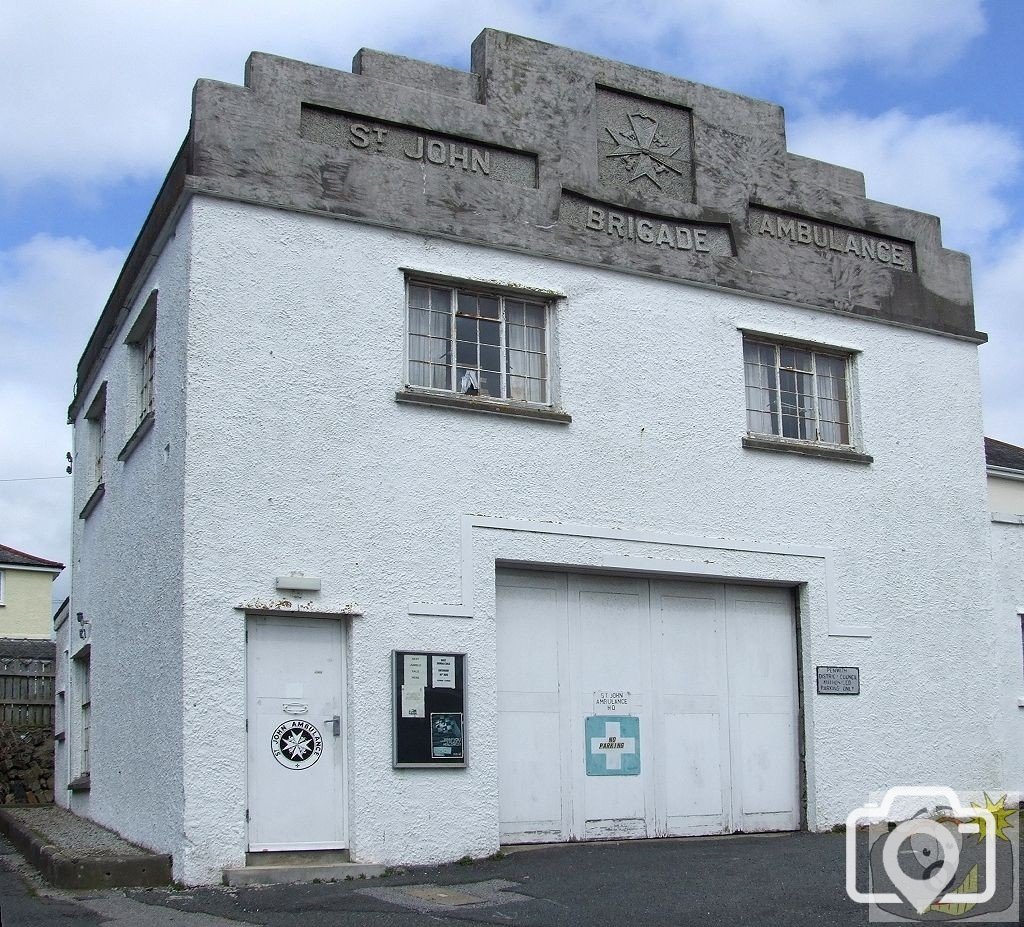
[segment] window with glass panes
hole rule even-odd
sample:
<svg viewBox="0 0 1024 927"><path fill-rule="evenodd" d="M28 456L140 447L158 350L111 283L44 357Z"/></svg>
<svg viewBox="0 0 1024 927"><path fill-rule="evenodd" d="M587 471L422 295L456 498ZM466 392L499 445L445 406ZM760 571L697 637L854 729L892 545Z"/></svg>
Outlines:
<svg viewBox="0 0 1024 927"><path fill-rule="evenodd" d="M835 444L851 445L851 435L848 375L849 359L846 355L824 352L801 346L744 338L747 426L749 433L774 435L782 437Z"/></svg>
<svg viewBox="0 0 1024 927"><path fill-rule="evenodd" d="M453 391L460 394L544 404L549 403L548 368L548 307L546 303L521 297L474 290L470 288L411 282L408 287L408 381L411 386Z"/></svg>
<svg viewBox="0 0 1024 927"><path fill-rule="evenodd" d="M139 410L139 416L140 420L153 410L154 393L153 388L155 352L155 324L149 326L140 343L140 357L141 365L140 369Z"/></svg>
<svg viewBox="0 0 1024 927"><path fill-rule="evenodd" d="M90 667L88 660L84 660L80 664L79 676L81 701L80 738L80 768L79 772L83 775L89 775L91 766L91 690Z"/></svg>

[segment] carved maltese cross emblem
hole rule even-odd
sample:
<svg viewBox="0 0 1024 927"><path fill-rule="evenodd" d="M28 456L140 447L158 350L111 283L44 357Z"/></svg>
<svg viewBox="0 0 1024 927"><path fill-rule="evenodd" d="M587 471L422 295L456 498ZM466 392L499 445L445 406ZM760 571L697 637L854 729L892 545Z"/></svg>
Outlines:
<svg viewBox="0 0 1024 927"><path fill-rule="evenodd" d="M658 134L658 121L641 111L627 116L630 126L628 131L614 131L609 127L605 127L616 146L606 157L619 158L631 174L627 179L627 184L646 176L660 189L662 185L658 177L668 170L680 175L682 171L670 162L681 150L681 146L672 146L665 143Z"/></svg>

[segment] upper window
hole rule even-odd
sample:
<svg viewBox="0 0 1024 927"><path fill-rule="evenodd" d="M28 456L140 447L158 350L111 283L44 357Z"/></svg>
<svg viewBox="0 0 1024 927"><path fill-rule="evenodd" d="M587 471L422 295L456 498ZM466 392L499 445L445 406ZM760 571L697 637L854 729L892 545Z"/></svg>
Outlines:
<svg viewBox="0 0 1024 927"><path fill-rule="evenodd" d="M2 569L0 569L0 606L4 605L5 579L5 571Z"/></svg>
<svg viewBox="0 0 1024 927"><path fill-rule="evenodd" d="M89 659L80 661L79 677L81 714L80 719L80 745L79 772L83 777L91 774L91 681L90 664Z"/></svg>
<svg viewBox="0 0 1024 927"><path fill-rule="evenodd" d="M104 382L98 391L85 416L89 424L90 461L92 470L91 481L94 486L104 482L106 443L106 383Z"/></svg>
<svg viewBox="0 0 1024 927"><path fill-rule="evenodd" d="M139 415L140 419L153 411L154 397L153 386L154 380L155 338L155 324L149 326L143 338L139 344L140 358Z"/></svg>
<svg viewBox="0 0 1024 927"><path fill-rule="evenodd" d="M807 346L763 341L745 335L744 346L747 421L748 433L848 446L852 444L849 390L849 356L812 349Z"/></svg>
<svg viewBox="0 0 1024 927"><path fill-rule="evenodd" d="M141 423L154 411L155 337L158 293L155 289L150 295L129 333L126 342L132 348L135 365L136 423Z"/></svg>
<svg viewBox="0 0 1024 927"><path fill-rule="evenodd" d="M1024 652L1024 611L1017 616L1020 618L1021 629L1022 652ZM0 573L0 577L2 577L2 573Z"/></svg>
<svg viewBox="0 0 1024 927"><path fill-rule="evenodd" d="M550 404L549 371L549 304L535 299L460 286L448 286L410 281L408 285L408 382L410 386L448 391L463 395L541 404Z"/></svg>

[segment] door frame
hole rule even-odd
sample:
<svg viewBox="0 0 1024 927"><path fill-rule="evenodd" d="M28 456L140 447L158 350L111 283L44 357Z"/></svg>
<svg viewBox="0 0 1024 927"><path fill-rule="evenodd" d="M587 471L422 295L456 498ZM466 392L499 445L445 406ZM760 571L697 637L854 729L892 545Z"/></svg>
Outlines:
<svg viewBox="0 0 1024 927"><path fill-rule="evenodd" d="M350 724L348 690L350 650L349 643L349 624L345 619L352 616L344 614L292 611L275 609L246 612L244 634L245 646L244 675L245 735L244 764L246 852L304 852L308 850L342 850L350 848L351 792L349 785ZM278 850L252 850L250 836L250 771L249 767L250 743L249 638L252 622L260 619L278 620L286 624L308 622L310 627L315 622L327 621L336 623L339 631L340 656L339 663L339 687L340 691L339 710L342 728L342 740L339 770L341 797L340 804L343 809L343 819L338 846L324 847L320 845L304 848L290 847Z"/></svg>

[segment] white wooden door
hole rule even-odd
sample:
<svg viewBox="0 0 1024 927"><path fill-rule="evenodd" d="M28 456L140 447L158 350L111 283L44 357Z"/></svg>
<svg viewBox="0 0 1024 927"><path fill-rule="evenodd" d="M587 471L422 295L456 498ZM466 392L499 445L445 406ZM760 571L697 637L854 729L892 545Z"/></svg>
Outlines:
<svg viewBox="0 0 1024 927"><path fill-rule="evenodd" d="M497 608L498 739L502 757L499 767L499 816L501 833L511 841L523 843L570 840L572 762L569 753L569 690L563 681L568 675L568 626L565 620L567 576L551 573L500 573Z"/></svg>
<svg viewBox="0 0 1024 927"><path fill-rule="evenodd" d="M659 799L658 832L665 836L728 832L733 829L730 811L731 770L729 692L727 673L725 587L716 584L652 582L651 596L655 675L657 686L655 741L662 747L656 772Z"/></svg>
<svg viewBox="0 0 1024 927"><path fill-rule="evenodd" d="M726 592L730 727L731 731L733 830L748 832L797 829L800 823L797 666L793 609L789 591L767 587L728 587Z"/></svg>
<svg viewBox="0 0 1024 927"><path fill-rule="evenodd" d="M571 721L575 751L573 782L582 799L574 803L573 837L586 840L654 836L654 800L652 771L642 763L639 775L587 775L585 719L595 713L594 694L599 691L629 691L633 712L640 717L641 753L650 716L646 708L650 691L649 584L644 580L609 578L597 576L572 576L568 577L570 677L573 710Z"/></svg>
<svg viewBox="0 0 1024 927"><path fill-rule="evenodd" d="M503 571L497 580L500 838L507 843L796 829L800 823L797 673L794 620L790 592L777 588ZM640 758L631 775L592 775L587 756L586 719L595 714L594 693L601 690L628 692Z"/></svg>
<svg viewBox="0 0 1024 927"><path fill-rule="evenodd" d="M247 628L248 774L249 847L251 851L331 849L347 846L347 803L344 766L343 639L341 622L332 620L250 617Z"/></svg>

